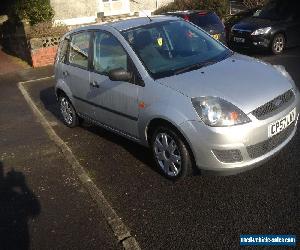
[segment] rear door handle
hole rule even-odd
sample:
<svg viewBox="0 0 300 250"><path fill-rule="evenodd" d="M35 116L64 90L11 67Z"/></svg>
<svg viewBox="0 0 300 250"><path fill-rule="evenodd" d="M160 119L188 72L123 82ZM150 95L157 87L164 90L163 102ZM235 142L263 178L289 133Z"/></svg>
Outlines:
<svg viewBox="0 0 300 250"><path fill-rule="evenodd" d="M99 88L99 84L95 81L91 81L93 82L90 82L90 86L95 88Z"/></svg>
<svg viewBox="0 0 300 250"><path fill-rule="evenodd" d="M63 75L66 76L68 76L69 75L68 71L63 71Z"/></svg>

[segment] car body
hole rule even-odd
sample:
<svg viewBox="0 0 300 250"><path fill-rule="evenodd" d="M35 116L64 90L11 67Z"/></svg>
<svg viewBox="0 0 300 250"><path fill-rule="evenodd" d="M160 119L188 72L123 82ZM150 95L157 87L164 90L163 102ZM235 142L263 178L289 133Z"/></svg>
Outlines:
<svg viewBox="0 0 300 250"><path fill-rule="evenodd" d="M232 15L226 20L224 24L225 26L226 39L227 43L229 43L230 33L233 26L238 23L244 19L248 18L249 17L253 16L253 14L260 8L252 8L254 9L249 9L241 11Z"/></svg>
<svg viewBox="0 0 300 250"><path fill-rule="evenodd" d="M197 27L177 17L160 16L151 18L139 18L107 24L80 28L70 32L63 37L55 63L56 94L58 98L63 119L66 125L72 127L77 125L80 117L152 149L155 161L167 178L176 179L191 174L194 166L204 171L220 174L233 174L260 165L281 150L293 137L297 127L300 105L299 92L293 81L285 70L233 52Z"/></svg>
<svg viewBox="0 0 300 250"><path fill-rule="evenodd" d="M201 10L188 10L184 11L180 11L170 12L164 13L164 15L170 15L180 17L187 21L189 21L201 28L207 32L213 37L218 40L219 40L224 43L226 42L226 37L224 24L222 22L215 12L211 11Z"/></svg>
<svg viewBox="0 0 300 250"><path fill-rule="evenodd" d="M237 48L241 48L261 50L269 50L276 54L281 54L286 47L291 47L300 45L300 15L297 9L296 1L272 1L263 8L258 10L250 17L242 20L232 27L230 37L230 44Z"/></svg>

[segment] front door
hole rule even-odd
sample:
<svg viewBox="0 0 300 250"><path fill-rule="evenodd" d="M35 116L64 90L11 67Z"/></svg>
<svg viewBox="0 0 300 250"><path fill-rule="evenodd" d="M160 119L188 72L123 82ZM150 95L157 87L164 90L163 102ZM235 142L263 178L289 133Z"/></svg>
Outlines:
<svg viewBox="0 0 300 250"><path fill-rule="evenodd" d="M110 127L135 138L139 138L137 124L139 112L138 103L138 97L140 86L134 84L129 82L111 81L108 76L110 70L121 68L130 71L128 62L130 61L129 57L120 42L110 33L103 31L95 32L93 47L93 66L94 70L90 75L91 82L94 87L95 100L96 104L95 111L96 120Z"/></svg>

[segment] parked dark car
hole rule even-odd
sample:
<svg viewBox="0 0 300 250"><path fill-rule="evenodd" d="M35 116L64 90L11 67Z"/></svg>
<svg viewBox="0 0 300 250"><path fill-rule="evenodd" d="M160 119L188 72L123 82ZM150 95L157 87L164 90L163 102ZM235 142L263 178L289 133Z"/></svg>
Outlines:
<svg viewBox="0 0 300 250"><path fill-rule="evenodd" d="M226 37L227 42L229 42L229 38L231 29L233 26L234 25L247 18L253 16L253 14L259 9L257 8L252 8L254 9L249 9L242 11L230 16L231 17L227 19L224 24L225 25L225 29Z"/></svg>
<svg viewBox="0 0 300 250"><path fill-rule="evenodd" d="M166 12L165 15L170 15L180 17L196 25L201 28L207 32L214 38L221 41L222 42L226 42L225 30L225 26L215 12L202 10L188 10L186 11Z"/></svg>
<svg viewBox="0 0 300 250"><path fill-rule="evenodd" d="M300 15L296 1L288 0L275 1L273 0L263 8L261 10L257 10L250 18L247 18L236 24L232 27L230 37L230 42L234 47L243 48L251 48L269 50L274 54L281 54L285 48L300 45Z"/></svg>

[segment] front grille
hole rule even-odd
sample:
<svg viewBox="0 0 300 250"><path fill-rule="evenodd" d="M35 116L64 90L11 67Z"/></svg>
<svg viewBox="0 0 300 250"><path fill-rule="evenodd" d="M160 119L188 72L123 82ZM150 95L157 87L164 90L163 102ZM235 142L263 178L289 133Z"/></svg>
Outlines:
<svg viewBox="0 0 300 250"><path fill-rule="evenodd" d="M257 119L262 120L266 117L265 116L272 112L273 112L285 106L289 106L287 105L294 100L295 96L294 97L294 92L291 90L288 91L272 100L265 104L259 107L252 112L252 113Z"/></svg>
<svg viewBox="0 0 300 250"><path fill-rule="evenodd" d="M293 131L295 126L295 122L294 122L291 124L284 130L278 134L260 143L253 145L247 147L247 152L248 150L249 157L253 159L261 156L269 152L277 147L281 144L290 136Z"/></svg>
<svg viewBox="0 0 300 250"><path fill-rule="evenodd" d="M251 32L246 30L233 30L232 33L233 36L238 37L245 38L249 38L251 34Z"/></svg>
<svg viewBox="0 0 300 250"><path fill-rule="evenodd" d="M241 162L243 159L240 151L238 150L218 150L214 149L213 152L215 156L216 156L218 160L222 162L227 163Z"/></svg>

